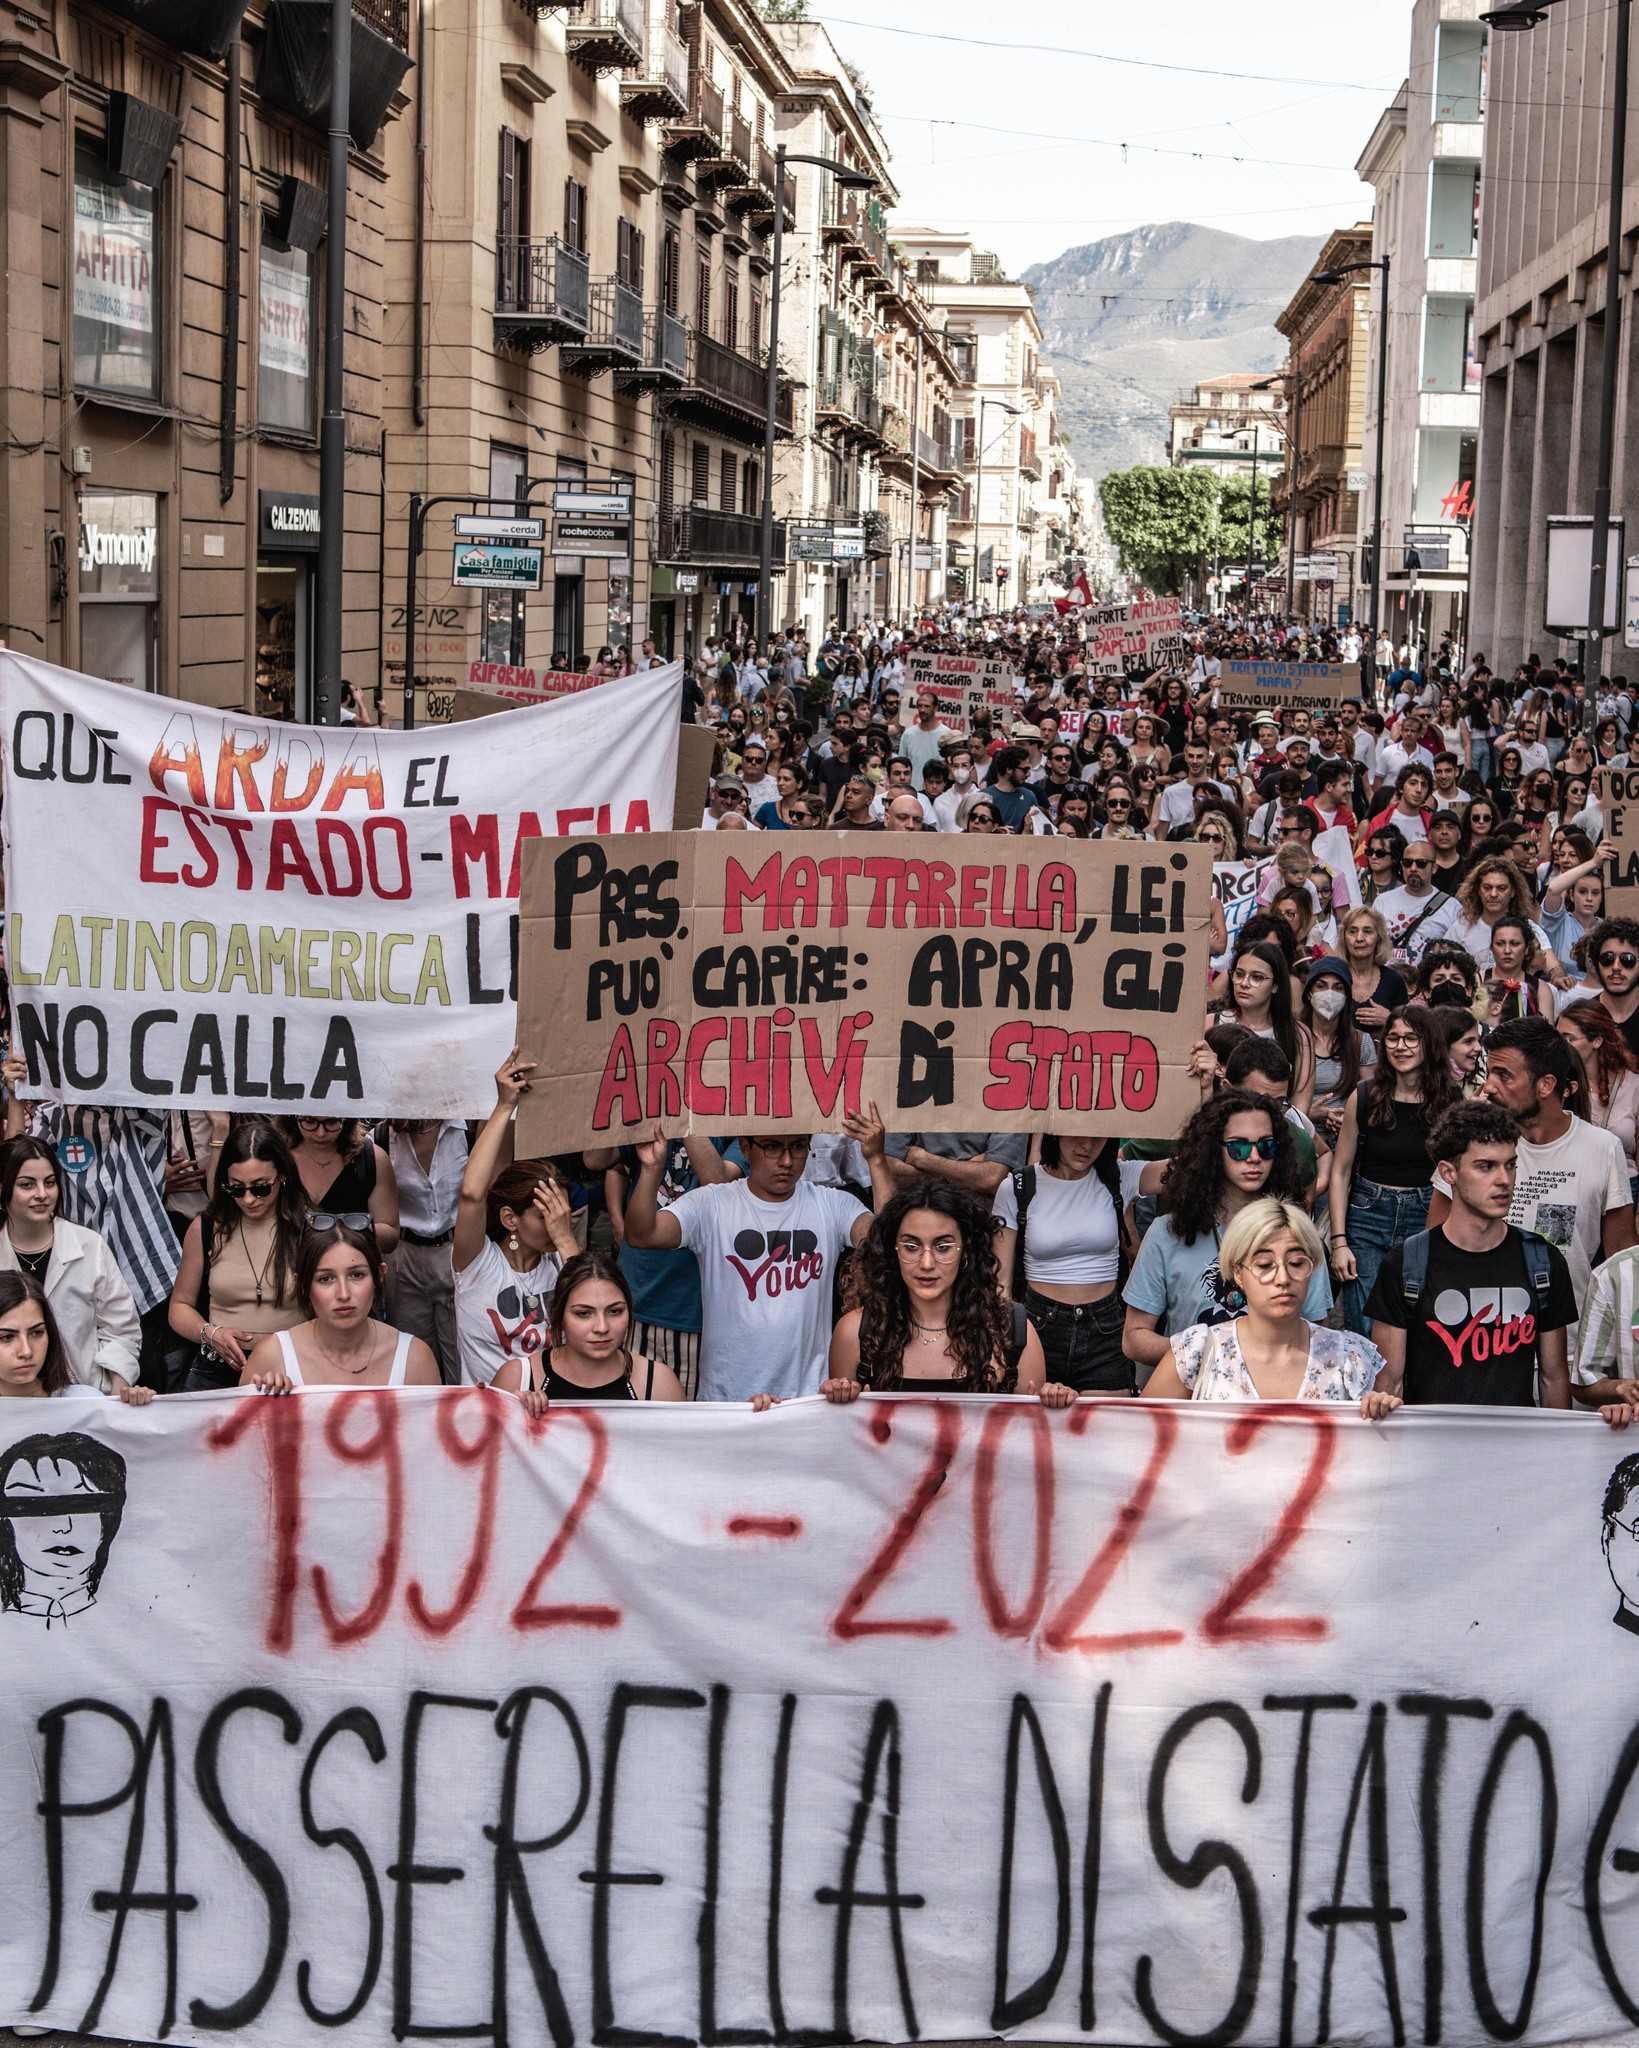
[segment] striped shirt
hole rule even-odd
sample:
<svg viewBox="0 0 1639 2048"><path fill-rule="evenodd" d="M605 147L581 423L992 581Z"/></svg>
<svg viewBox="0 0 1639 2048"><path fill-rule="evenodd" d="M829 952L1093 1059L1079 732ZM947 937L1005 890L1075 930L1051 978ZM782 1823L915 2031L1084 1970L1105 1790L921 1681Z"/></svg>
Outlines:
<svg viewBox="0 0 1639 2048"><path fill-rule="evenodd" d="M165 1112L44 1104L36 1110L33 1131L57 1153L62 1213L67 1220L98 1232L106 1241L132 1293L139 1313L145 1314L169 1297L179 1266L179 1245L164 1205L168 1126Z"/></svg>

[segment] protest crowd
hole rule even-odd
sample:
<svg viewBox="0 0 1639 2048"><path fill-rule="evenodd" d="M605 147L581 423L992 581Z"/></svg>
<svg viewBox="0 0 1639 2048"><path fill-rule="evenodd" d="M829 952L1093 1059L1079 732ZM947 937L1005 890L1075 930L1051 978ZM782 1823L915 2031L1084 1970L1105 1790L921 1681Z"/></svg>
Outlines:
<svg viewBox="0 0 1639 2048"><path fill-rule="evenodd" d="M1639 920L1606 901L1623 878L1596 771L1639 766L1639 710L1632 687L1601 681L1595 705L1563 662L1495 676L1480 653L1380 646L1363 666L1359 634L1290 628L1272 618L1167 619L1148 644L1113 660L1084 608L998 618L956 606L907 626L708 648L684 670L683 720L711 729L715 753L701 831L759 833L846 830L1200 843L1213 861L1210 980L1191 995L1199 1105L1181 1126L1118 1138L887 1129L874 1104L809 1137L742 1130L517 1157L513 1120L537 1067L514 1050L484 1123L154 1111L9 1096L0 1178L0 1397L33 1398L91 1387L135 1405L187 1390L488 1384L530 1408L599 1400L774 1402L819 1392L836 1404L907 1389L1033 1395L1054 1408L1087 1396L1343 1402L1379 1420L1407 1402L1579 1408L1619 1429L1639 1410L1635 1341L1639 1264ZM1344 686L1260 707L1228 686L1247 664L1310 665Z"/></svg>

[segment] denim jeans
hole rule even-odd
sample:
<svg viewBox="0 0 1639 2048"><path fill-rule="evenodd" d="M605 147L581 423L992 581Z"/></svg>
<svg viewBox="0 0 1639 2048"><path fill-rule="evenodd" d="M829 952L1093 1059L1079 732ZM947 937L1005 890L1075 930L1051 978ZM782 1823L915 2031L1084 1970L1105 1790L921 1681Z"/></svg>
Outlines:
<svg viewBox="0 0 1639 2048"><path fill-rule="evenodd" d="M1078 1393L1132 1393L1136 1390L1134 1368L1121 1351L1125 1312L1119 1293L1089 1303L1067 1304L1050 1299L1032 1288L1027 1291L1025 1307L1042 1345L1048 1380L1074 1387Z"/></svg>
<svg viewBox="0 0 1639 2048"><path fill-rule="evenodd" d="M1359 1334L1369 1333L1364 1311L1388 1249L1425 1228L1432 1187L1388 1188L1357 1176L1351 1189L1346 1224L1348 1244L1356 1260L1357 1278L1344 1287L1342 1301L1346 1329Z"/></svg>

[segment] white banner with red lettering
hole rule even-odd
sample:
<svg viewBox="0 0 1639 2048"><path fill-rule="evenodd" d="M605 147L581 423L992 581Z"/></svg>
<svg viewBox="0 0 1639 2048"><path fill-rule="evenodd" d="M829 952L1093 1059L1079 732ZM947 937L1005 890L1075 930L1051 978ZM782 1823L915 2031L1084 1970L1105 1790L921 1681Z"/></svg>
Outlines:
<svg viewBox="0 0 1639 2048"><path fill-rule="evenodd" d="M911 2040L991 2034L1122 2043L1557 2041L1626 2033L1639 2015L1639 1461L1592 1417L1426 1410L1374 1427L1338 1410L911 1400L776 1409L564 1407L538 1423L489 1390L174 1398L137 1412L85 1395L39 1407L0 1402L0 1872L0 2021L203 2044L232 2035L272 2048L435 2035L547 2044Z"/></svg>
<svg viewBox="0 0 1639 2048"><path fill-rule="evenodd" d="M520 845L527 837L669 828L679 730L680 664L659 667L527 710L425 731L299 726L110 685L10 653L0 653L0 751L3 755L6 948L17 1050L29 1060L28 1094L137 1106L436 1117L483 1115L493 1102L493 1071L515 1038Z"/></svg>

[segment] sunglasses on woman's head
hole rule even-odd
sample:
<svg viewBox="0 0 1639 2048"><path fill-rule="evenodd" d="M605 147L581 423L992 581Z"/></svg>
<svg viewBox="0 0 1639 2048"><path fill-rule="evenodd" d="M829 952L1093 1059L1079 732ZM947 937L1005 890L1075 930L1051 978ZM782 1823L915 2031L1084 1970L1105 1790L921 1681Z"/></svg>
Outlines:
<svg viewBox="0 0 1639 2048"><path fill-rule="evenodd" d="M1225 1139L1223 1145L1230 1158L1239 1163L1245 1163L1255 1156L1266 1161L1274 1159L1278 1148L1277 1140L1272 1136L1253 1140L1241 1138Z"/></svg>

